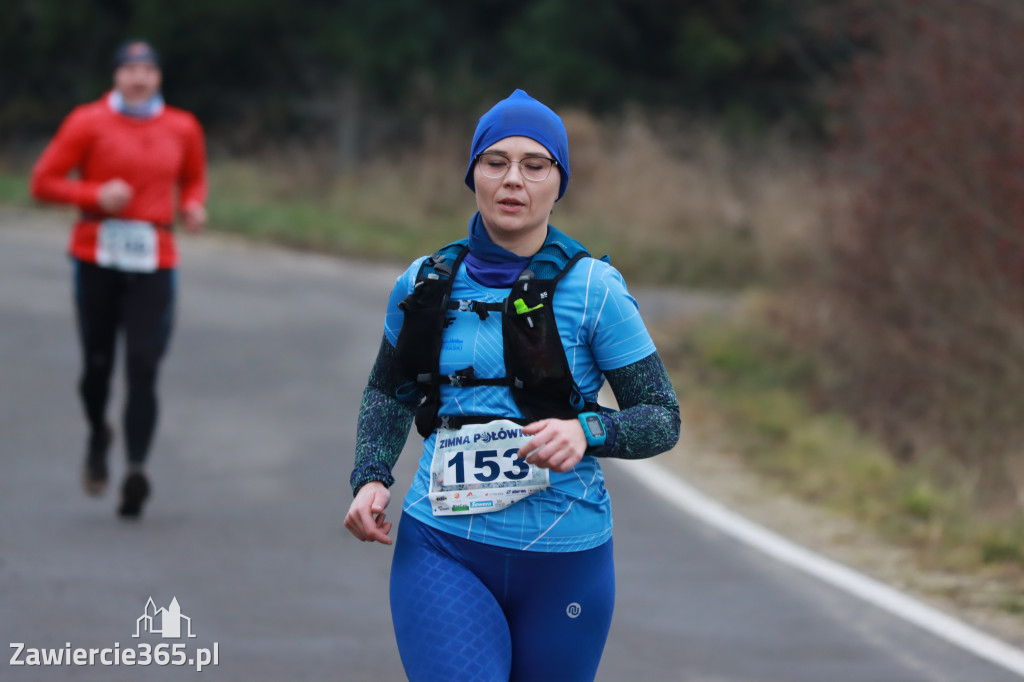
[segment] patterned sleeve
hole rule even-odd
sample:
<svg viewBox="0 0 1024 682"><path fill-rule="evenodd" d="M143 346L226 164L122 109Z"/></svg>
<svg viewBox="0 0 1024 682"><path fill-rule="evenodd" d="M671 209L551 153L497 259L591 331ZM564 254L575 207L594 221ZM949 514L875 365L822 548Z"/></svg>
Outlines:
<svg viewBox="0 0 1024 682"><path fill-rule="evenodd" d="M380 481L389 487L395 482L391 472L401 453L409 434L415 411L415 403L404 403L396 397L396 392L402 381L398 373L395 358L395 349L385 336L382 342L363 395L358 417L354 467L350 480L354 494L363 485L372 481Z"/></svg>
<svg viewBox="0 0 1024 682"><path fill-rule="evenodd" d="M659 355L655 352L643 359L618 369L605 371L605 376L621 409L617 412L601 412L607 433L606 444L594 452L594 456L633 459L648 458L671 449L678 442L681 421L677 396Z"/></svg>

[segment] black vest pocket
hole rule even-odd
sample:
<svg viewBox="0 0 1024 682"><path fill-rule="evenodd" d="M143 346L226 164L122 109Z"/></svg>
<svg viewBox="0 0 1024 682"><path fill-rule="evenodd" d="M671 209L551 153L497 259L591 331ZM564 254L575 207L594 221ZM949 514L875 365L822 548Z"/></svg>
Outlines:
<svg viewBox="0 0 1024 682"><path fill-rule="evenodd" d="M575 388L557 329L552 302L555 281L532 281L525 292L516 287L509 299L503 322L503 338L506 367L514 399L526 416L531 419L551 417L565 418L575 413L568 401Z"/></svg>
<svg viewBox="0 0 1024 682"><path fill-rule="evenodd" d="M558 335L552 310L549 305L534 311L518 315L514 309L505 314L508 318L503 329L504 350L507 368L515 371L517 379L527 386L537 386L548 381L564 379L567 371L564 360L564 352Z"/></svg>
<svg viewBox="0 0 1024 682"><path fill-rule="evenodd" d="M446 281L426 280L416 286L415 290L398 306L403 310L404 319L396 344L396 355L402 375L409 380L416 381L419 375L436 373L442 335L442 330L447 312Z"/></svg>

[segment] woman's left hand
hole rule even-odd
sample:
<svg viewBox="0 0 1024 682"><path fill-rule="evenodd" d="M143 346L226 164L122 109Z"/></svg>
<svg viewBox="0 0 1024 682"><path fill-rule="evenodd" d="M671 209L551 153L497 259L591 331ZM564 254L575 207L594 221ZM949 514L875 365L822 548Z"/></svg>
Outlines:
<svg viewBox="0 0 1024 682"><path fill-rule="evenodd" d="M523 433L535 436L518 451L518 456L533 465L559 472L566 472L573 468L582 458L587 447L587 441L582 428L578 420L543 419L529 424L523 427Z"/></svg>
<svg viewBox="0 0 1024 682"><path fill-rule="evenodd" d="M203 205L196 202L191 202L183 208L182 212L185 228L191 232L199 232L205 227L207 220L207 212Z"/></svg>

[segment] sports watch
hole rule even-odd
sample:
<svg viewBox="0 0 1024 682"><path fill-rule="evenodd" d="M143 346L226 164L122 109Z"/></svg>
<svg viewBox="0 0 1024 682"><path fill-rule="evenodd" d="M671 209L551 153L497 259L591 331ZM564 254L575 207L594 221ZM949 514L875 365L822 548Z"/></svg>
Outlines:
<svg viewBox="0 0 1024 682"><path fill-rule="evenodd" d="M600 416L594 412L583 412L578 414L578 419L582 427L589 447L598 447L604 445L607 436L603 422Z"/></svg>

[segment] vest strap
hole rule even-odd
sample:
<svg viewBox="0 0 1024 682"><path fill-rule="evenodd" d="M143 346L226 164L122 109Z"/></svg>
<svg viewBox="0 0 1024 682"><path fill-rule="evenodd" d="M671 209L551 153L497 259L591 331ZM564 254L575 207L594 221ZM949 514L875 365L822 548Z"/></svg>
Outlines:
<svg viewBox="0 0 1024 682"><path fill-rule="evenodd" d="M569 418L587 407L572 376L559 339L554 315L553 300L557 284L588 251L580 244L549 225L547 243L534 255L505 301L450 300L454 276L468 251L468 238L450 243L422 262L413 291L399 306L405 317L396 348L403 375L414 380L423 396L415 414L416 430L425 438L436 428L461 428L463 424L482 423L507 417L503 415L439 416L441 387L506 386L524 418L516 423L528 423L544 417ZM440 373L441 337L449 310L476 313L482 322L493 312L502 313L502 337L506 377L479 379L471 366L449 374Z"/></svg>
<svg viewBox="0 0 1024 682"><path fill-rule="evenodd" d="M525 425L531 422L523 418L514 418L503 415L438 415L434 423L435 428L452 429L459 429L466 425L487 423L495 420L502 419L514 422L520 425Z"/></svg>
<svg viewBox="0 0 1024 682"><path fill-rule="evenodd" d="M474 368L471 366L450 374L428 373L417 374L416 383L432 386L448 385L460 388L476 386L506 386L511 385L507 377L481 378L476 377Z"/></svg>
<svg viewBox="0 0 1024 682"><path fill-rule="evenodd" d="M503 312L505 309L505 302L488 302L476 300L449 300L447 303L447 309L463 312L474 312L483 320L487 319L489 312Z"/></svg>

